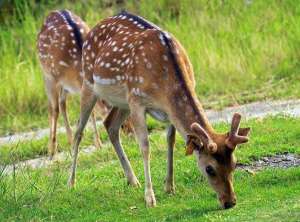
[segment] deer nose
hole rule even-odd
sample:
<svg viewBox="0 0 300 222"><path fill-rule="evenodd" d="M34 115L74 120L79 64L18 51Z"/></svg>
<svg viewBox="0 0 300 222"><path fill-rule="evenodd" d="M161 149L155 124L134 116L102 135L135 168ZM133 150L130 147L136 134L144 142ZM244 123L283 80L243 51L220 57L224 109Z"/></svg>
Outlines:
<svg viewBox="0 0 300 222"><path fill-rule="evenodd" d="M224 208L227 209L234 207L236 204L236 202L225 202L224 204Z"/></svg>

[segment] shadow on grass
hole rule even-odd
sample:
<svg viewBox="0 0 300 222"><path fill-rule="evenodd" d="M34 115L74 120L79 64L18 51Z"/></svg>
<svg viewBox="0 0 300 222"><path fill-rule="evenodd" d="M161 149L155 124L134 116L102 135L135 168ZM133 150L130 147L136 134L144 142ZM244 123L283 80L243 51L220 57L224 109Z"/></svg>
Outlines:
<svg viewBox="0 0 300 222"><path fill-rule="evenodd" d="M194 218L193 219L204 216L205 215L209 213L216 212L220 212L218 211L222 210L222 209L218 207L198 207L200 208L195 209L197 208L190 209L186 209L174 214L174 215L169 216L164 220L167 221L179 221L183 219L184 219L186 220Z"/></svg>

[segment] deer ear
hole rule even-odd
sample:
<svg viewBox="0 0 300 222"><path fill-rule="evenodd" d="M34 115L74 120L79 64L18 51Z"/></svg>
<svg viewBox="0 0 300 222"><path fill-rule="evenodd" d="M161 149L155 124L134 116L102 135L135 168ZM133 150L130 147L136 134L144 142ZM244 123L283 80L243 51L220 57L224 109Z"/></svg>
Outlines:
<svg viewBox="0 0 300 222"><path fill-rule="evenodd" d="M191 155L192 155L194 150L199 150L199 146L196 143L197 139L196 137L192 135L188 135L187 137L186 146L186 156Z"/></svg>
<svg viewBox="0 0 300 222"><path fill-rule="evenodd" d="M245 128L239 128L238 133L239 136L248 136L249 132L250 134L251 128L249 127Z"/></svg>

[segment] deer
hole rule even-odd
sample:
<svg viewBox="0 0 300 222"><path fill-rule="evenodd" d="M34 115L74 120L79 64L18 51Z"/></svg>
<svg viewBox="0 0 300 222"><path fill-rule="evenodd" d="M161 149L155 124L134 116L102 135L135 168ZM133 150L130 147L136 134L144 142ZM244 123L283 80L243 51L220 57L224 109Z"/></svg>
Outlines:
<svg viewBox="0 0 300 222"><path fill-rule="evenodd" d="M185 50L178 40L172 35L138 15L123 11L118 14L100 21L88 34L84 43L82 57L84 77L81 95L80 116L77 127L72 148L72 161L68 183L69 188L74 187L79 147L84 127L98 98L103 99L112 105L112 109L104 121L104 125L121 164L128 182L131 186L140 187L139 182L122 147L119 134L121 124L130 115L136 138L143 158L145 182L145 200L147 208L157 206L151 178L150 163L150 147L146 119L147 114L168 125L167 142L167 171L164 190L169 193L175 193L174 172L173 168L174 162L173 154L175 142L176 130L186 140L186 155L194 155L197 160L198 167L208 179L209 183L217 195L221 206L225 209L233 207L236 203L236 197L233 186L233 175L236 164L234 152L238 145L246 143L249 139L250 128L240 128L241 115L236 112L233 116L229 132L223 133L217 133L209 121L195 91L196 85L192 66Z"/></svg>
<svg viewBox="0 0 300 222"><path fill-rule="evenodd" d="M66 130L67 137L70 144L72 143L72 131L69 122L66 107L67 96L70 94L80 94L83 80L82 71L81 73L82 65L81 59L82 51L82 45L85 37L90 30L87 24L78 16L68 10L57 10L49 13L38 35L37 42L37 47L39 54L39 59L42 67L46 93L48 98L49 121L50 127L50 137L48 147L48 152L51 160L57 151L57 144L56 135L57 121L60 111L63 117ZM102 145L96 125L96 121L94 113L92 111L91 120L94 133L94 143L96 147L100 148ZM110 108L106 102L102 100L97 100L97 110L102 118L103 119L107 114ZM132 131L129 120L125 125L125 131L128 132Z"/></svg>

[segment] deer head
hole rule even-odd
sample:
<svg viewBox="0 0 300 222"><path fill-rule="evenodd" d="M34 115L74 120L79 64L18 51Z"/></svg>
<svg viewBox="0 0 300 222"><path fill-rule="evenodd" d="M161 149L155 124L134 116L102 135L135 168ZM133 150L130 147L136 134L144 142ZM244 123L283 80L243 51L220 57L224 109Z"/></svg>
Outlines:
<svg viewBox="0 0 300 222"><path fill-rule="evenodd" d="M234 155L234 151L237 146L248 141L248 137L247 136L250 131L250 128L239 128L241 118L241 114L235 113L232 118L231 129L227 134L214 134L210 135L197 123L193 123L191 126L192 135L188 135L187 140L187 155L194 153L197 159L198 165L199 168L208 179L209 182L217 194L222 207L226 209L233 207L236 203L236 196L233 187L233 172L235 169L236 163L236 159Z"/></svg>

